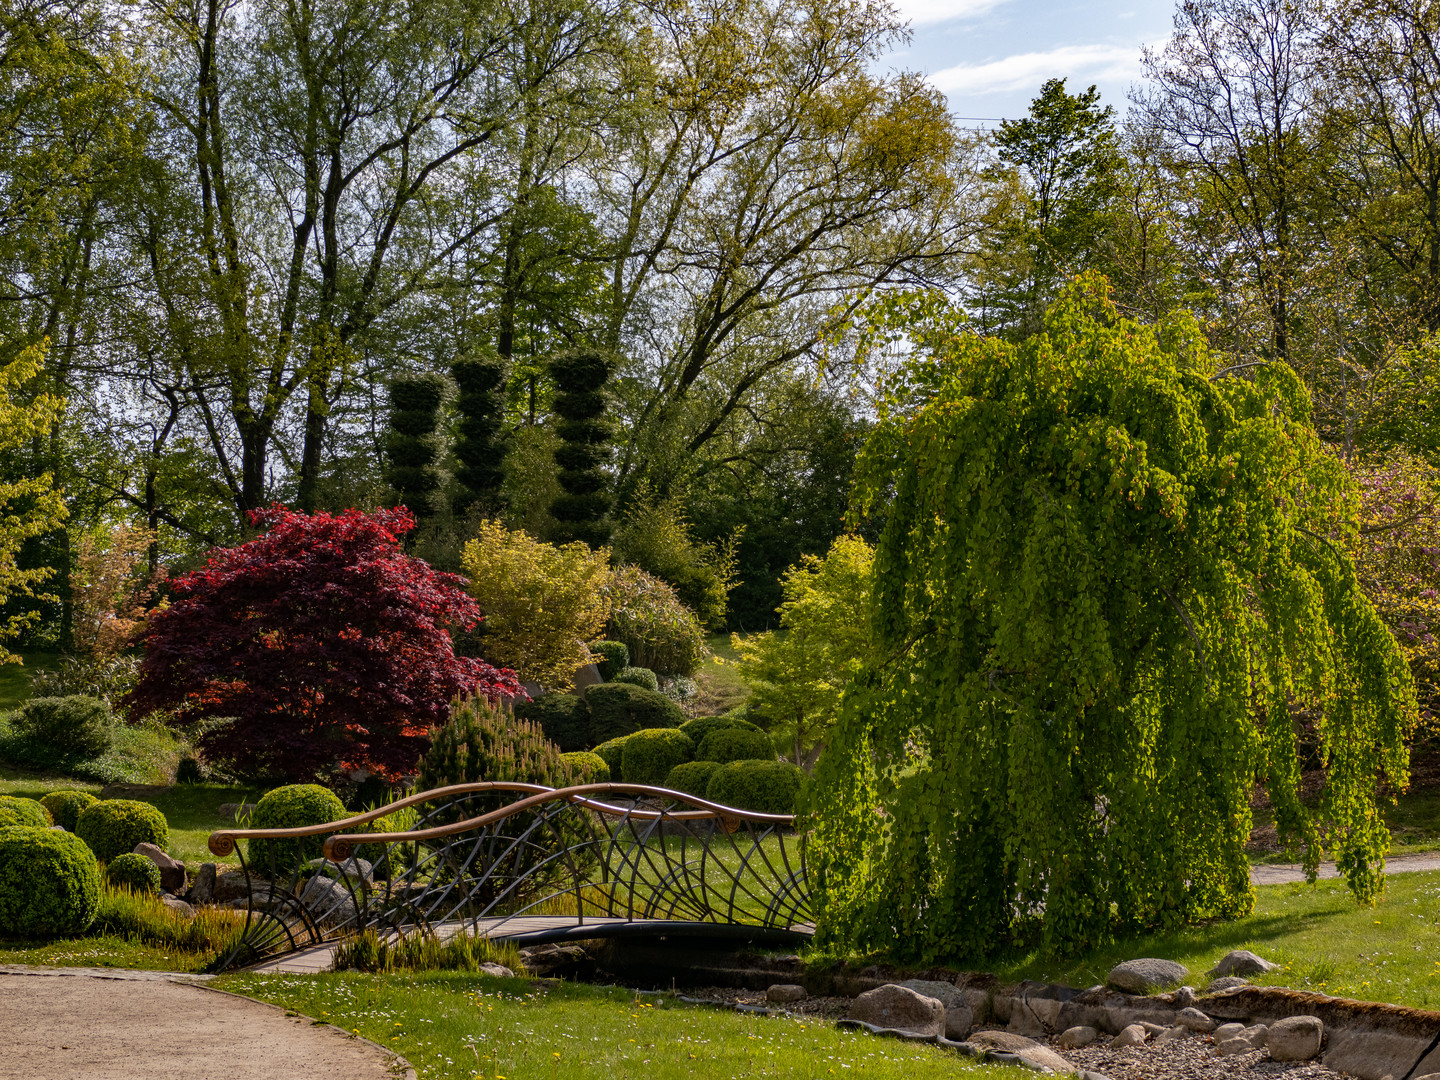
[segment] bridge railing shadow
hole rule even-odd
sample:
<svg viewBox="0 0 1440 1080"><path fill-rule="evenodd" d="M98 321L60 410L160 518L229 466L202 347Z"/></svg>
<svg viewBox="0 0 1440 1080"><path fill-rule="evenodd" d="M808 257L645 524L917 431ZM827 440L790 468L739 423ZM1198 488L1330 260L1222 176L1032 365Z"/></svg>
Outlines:
<svg viewBox="0 0 1440 1080"><path fill-rule="evenodd" d="M227 829L212 833L208 846L218 857L240 859L248 890L246 930L239 947L221 966L234 967L331 941L364 930L487 934L529 942L686 930L788 942L808 936L811 920L803 840L788 815L769 815L716 804L681 792L639 785L602 783L556 789L514 782L485 782L434 789L334 823L290 829ZM399 831L371 832L378 822L411 815L415 823Z"/></svg>

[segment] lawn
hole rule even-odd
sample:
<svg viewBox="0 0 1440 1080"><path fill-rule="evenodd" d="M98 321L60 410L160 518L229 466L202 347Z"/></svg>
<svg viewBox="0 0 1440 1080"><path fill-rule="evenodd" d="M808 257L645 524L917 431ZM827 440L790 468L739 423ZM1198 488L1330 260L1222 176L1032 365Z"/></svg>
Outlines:
<svg viewBox="0 0 1440 1080"><path fill-rule="evenodd" d="M750 694L750 689L740 676L737 664L739 658L732 646L729 632L709 635L707 643L712 655L701 662L693 676L699 691L694 703L696 715L718 715L743 704Z"/></svg>
<svg viewBox="0 0 1440 1080"><path fill-rule="evenodd" d="M57 653L21 653L23 663L0 664L0 711L14 709L31 696L31 675L34 671L47 669L56 665L62 656Z"/></svg>
<svg viewBox="0 0 1440 1080"><path fill-rule="evenodd" d="M327 1021L395 1050L413 1064L422 1080L483 1077L499 1080L611 1080L644 1076L645 1080L725 1080L736 1077L769 1077L808 1080L848 1076L870 1080L925 1080L932 1077L1021 1077L1031 1073L974 1064L937 1048L839 1031L827 1022L751 1015L687 1005L670 997L569 983L535 984L523 979L492 979L477 975L440 972L410 975L224 976L216 985Z"/></svg>

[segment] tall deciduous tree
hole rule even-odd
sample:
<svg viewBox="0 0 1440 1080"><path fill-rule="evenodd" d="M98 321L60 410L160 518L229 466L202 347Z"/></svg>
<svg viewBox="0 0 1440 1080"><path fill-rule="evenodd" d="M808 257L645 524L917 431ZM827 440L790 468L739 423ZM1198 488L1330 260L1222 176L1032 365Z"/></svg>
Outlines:
<svg viewBox="0 0 1440 1080"><path fill-rule="evenodd" d="M1245 852L1254 780L1265 780L1283 837L1301 846L1311 874L1328 847L1359 900L1377 896L1389 835L1376 805L1379 781L1403 789L1409 776L1405 738L1416 718L1415 686L1395 641L1360 588L1345 544L1356 528L1354 494L1340 461L1314 434L1305 389L1286 364L1218 369L1190 316L1146 327L1117 316L1101 278L1081 277L1048 314L1044 332L1018 345L972 336L937 338L921 364L934 391L915 409L887 417L865 450L862 503L887 498L888 519L875 558L876 663L862 677L818 766L811 809L821 937L913 957L981 955L1034 936L1058 953L1104 942L1112 933L1248 912L1254 901ZM1314 809L1301 803L1294 709L1313 715L1326 778Z"/></svg>

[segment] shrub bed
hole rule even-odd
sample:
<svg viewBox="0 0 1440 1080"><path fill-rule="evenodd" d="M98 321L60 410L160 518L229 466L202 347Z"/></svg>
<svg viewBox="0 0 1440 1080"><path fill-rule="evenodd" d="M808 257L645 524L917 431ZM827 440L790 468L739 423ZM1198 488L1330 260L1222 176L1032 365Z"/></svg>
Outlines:
<svg viewBox="0 0 1440 1080"><path fill-rule="evenodd" d="M106 862L132 851L140 843L151 843L164 850L168 847L169 833L168 824L163 814L151 804L134 800L103 800L91 805L78 815L75 834L88 845L99 861Z"/></svg>
<svg viewBox="0 0 1440 1080"><path fill-rule="evenodd" d="M36 937L78 933L88 928L97 914L102 882L95 855L78 836L48 828L13 826L0 829L0 935Z"/></svg>
<svg viewBox="0 0 1440 1080"><path fill-rule="evenodd" d="M762 733L761 728L738 715L739 710L735 710L724 715L699 717L687 721L681 725L681 730L700 746L708 735L714 731L725 729L741 729Z"/></svg>
<svg viewBox="0 0 1440 1080"><path fill-rule="evenodd" d="M267 793L258 801L249 821L249 829L282 829L324 824L345 818L348 814L342 802L333 792L318 784L285 785ZM248 840L248 855L252 869L261 874L272 877L285 875L305 861L322 856L325 834L293 840L276 840L254 839Z"/></svg>
<svg viewBox="0 0 1440 1080"><path fill-rule="evenodd" d="M745 760L722 764L712 774L706 790L706 798L720 804L767 814L793 814L805 775L801 769L791 763L772 760Z"/></svg>
<svg viewBox="0 0 1440 1080"><path fill-rule="evenodd" d="M673 727L640 730L627 738L622 755L622 771L627 783L661 786L676 766L692 760L695 750L693 740Z"/></svg>
<svg viewBox="0 0 1440 1080"><path fill-rule="evenodd" d="M595 661L601 680L610 682L618 672L629 666L630 651L624 642L608 640L601 640L590 643L591 653L599 657Z"/></svg>
<svg viewBox="0 0 1440 1080"><path fill-rule="evenodd" d="M24 703L15 713L11 723L13 730L23 739L65 757L92 758L102 755L110 748L113 738L114 719L109 703L96 697L77 694L55 697L35 697Z"/></svg>
<svg viewBox="0 0 1440 1080"><path fill-rule="evenodd" d="M71 832L75 831L78 818L83 811L99 801L96 796L86 791L72 790L61 790L51 792L42 797L40 802L49 812L55 823Z"/></svg>
<svg viewBox="0 0 1440 1080"><path fill-rule="evenodd" d="M127 888L136 894L160 892L161 878L159 867L147 857L132 852L119 855L109 862L106 868L106 879L112 887Z"/></svg>

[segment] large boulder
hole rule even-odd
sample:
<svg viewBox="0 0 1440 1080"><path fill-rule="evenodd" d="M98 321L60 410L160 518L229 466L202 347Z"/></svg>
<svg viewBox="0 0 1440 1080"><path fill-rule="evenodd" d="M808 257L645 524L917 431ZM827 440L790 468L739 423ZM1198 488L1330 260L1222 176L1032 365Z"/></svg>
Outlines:
<svg viewBox="0 0 1440 1080"><path fill-rule="evenodd" d="M800 1001L809 996L804 986L796 984L773 984L766 989L766 1001L773 1004L788 1004Z"/></svg>
<svg viewBox="0 0 1440 1080"><path fill-rule="evenodd" d="M192 905L203 905L212 903L215 899L213 893L217 878L217 865L212 862L206 862L201 864L188 893L188 899Z"/></svg>
<svg viewBox="0 0 1440 1080"><path fill-rule="evenodd" d="M948 1039L957 1041L962 1040L968 1035L975 1023L975 1015L966 991L946 981L911 979L897 984L940 1001L945 1007L945 1021L943 1035Z"/></svg>
<svg viewBox="0 0 1440 1080"><path fill-rule="evenodd" d="M1273 1061L1307 1061L1319 1055L1323 1038L1324 1026L1319 1018L1307 1014L1283 1018L1270 1025L1266 1033L1265 1044Z"/></svg>
<svg viewBox="0 0 1440 1080"><path fill-rule="evenodd" d="M1074 1075L1075 1067L1057 1052L1028 1038L1008 1032L996 1031L982 1031L971 1036L967 1041L972 1046L1015 1054L1020 1062L1038 1071L1047 1069L1059 1075Z"/></svg>
<svg viewBox="0 0 1440 1080"><path fill-rule="evenodd" d="M882 1028L899 1030L931 1036L942 1036L945 1026L945 1007L939 1000L919 993L907 987L891 984L885 984L860 995L854 1000L846 1014L846 1018Z"/></svg>
<svg viewBox="0 0 1440 1080"><path fill-rule="evenodd" d="M1182 1008L1176 1015L1175 1020L1176 1025L1189 1031L1199 1033L1211 1033L1217 1028L1214 1021L1200 1010L1192 1007Z"/></svg>
<svg viewBox="0 0 1440 1080"><path fill-rule="evenodd" d="M178 895L185 892L186 871L184 863L174 859L153 843L143 842L136 846L133 853L148 859L159 868L161 887L165 892Z"/></svg>
<svg viewBox="0 0 1440 1080"><path fill-rule="evenodd" d="M1123 1029L1110 1041L1109 1046L1113 1048L1119 1048L1143 1045L1150 1035L1144 1025L1138 1023L1129 1025Z"/></svg>
<svg viewBox="0 0 1440 1080"><path fill-rule="evenodd" d="M1165 991L1182 984L1189 974L1188 969L1174 961L1152 958L1142 958L1122 962L1111 969L1107 980L1109 985L1126 992L1139 995L1148 995Z"/></svg>
<svg viewBox="0 0 1440 1080"><path fill-rule="evenodd" d="M1233 950L1225 955L1207 974L1213 979L1229 976L1249 977L1266 973L1277 969L1279 965L1270 962L1247 950Z"/></svg>
<svg viewBox="0 0 1440 1080"><path fill-rule="evenodd" d="M1099 1032L1095 1027L1084 1025L1079 1025L1067 1029L1056 1038L1056 1045L1062 1048L1083 1048L1095 1042L1099 1037Z"/></svg>

